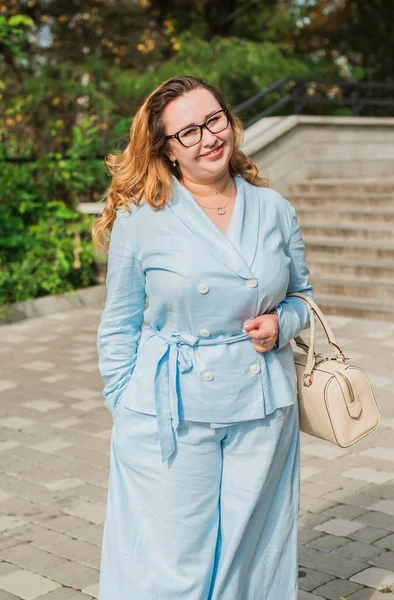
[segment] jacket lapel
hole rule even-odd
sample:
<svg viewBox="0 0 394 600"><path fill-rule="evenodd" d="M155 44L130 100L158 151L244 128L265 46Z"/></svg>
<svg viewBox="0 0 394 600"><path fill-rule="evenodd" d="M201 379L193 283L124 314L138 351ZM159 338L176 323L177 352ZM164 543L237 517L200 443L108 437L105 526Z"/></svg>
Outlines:
<svg viewBox="0 0 394 600"><path fill-rule="evenodd" d="M212 250L221 261L235 273L241 277L246 279L254 276L251 270L257 250L260 220L260 201L258 195L258 189L248 184L240 177L236 176L237 194L232 216L226 234L223 234L213 222L198 205L190 192L173 176L173 191L172 200L168 205L190 230L195 235ZM246 200L246 189L249 193Z"/></svg>
<svg viewBox="0 0 394 600"><path fill-rule="evenodd" d="M227 232L227 237L239 252L251 272L257 251L260 233L261 201L259 197L259 188L248 183L241 177L236 176L235 179L238 190L238 198L239 202L234 207L233 217L230 222Z"/></svg>

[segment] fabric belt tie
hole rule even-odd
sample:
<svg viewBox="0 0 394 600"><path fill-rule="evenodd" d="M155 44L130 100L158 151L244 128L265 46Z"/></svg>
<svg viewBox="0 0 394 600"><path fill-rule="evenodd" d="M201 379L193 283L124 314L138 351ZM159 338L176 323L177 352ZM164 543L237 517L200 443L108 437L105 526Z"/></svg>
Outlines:
<svg viewBox="0 0 394 600"><path fill-rule="evenodd" d="M185 347L208 346L214 345L229 344L251 339L249 335L244 333L217 339L207 339L188 334L175 334L167 335L145 324L145 328L165 341L163 353L158 358L155 376L155 403L162 462L166 461L175 453L176 447L175 435L179 425L179 400L177 385L178 370L182 373L190 371L193 367L193 362L185 352ZM157 372L162 359L168 360L169 370L169 385L168 396L164 402L162 390L156 388L158 381Z"/></svg>

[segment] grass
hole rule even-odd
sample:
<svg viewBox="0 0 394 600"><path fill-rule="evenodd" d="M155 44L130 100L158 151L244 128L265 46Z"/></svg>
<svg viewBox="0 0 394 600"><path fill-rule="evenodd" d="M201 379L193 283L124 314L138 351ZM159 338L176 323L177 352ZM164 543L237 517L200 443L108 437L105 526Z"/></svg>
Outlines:
<svg viewBox="0 0 394 600"><path fill-rule="evenodd" d="M394 593L394 584L392 585L390 585L386 586L379 591L384 594L390 594Z"/></svg>

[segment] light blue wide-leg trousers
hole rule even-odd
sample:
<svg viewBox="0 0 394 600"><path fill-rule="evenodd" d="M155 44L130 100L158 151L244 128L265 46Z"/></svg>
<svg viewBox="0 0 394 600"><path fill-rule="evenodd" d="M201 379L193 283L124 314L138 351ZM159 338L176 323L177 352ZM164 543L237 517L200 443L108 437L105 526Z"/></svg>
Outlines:
<svg viewBox="0 0 394 600"><path fill-rule="evenodd" d="M117 410L112 434L109 484L100 573L99 600L297 600L297 541L299 498L299 434L297 405L278 409L263 419L244 422L214 429L207 423L181 422L177 434L177 453L170 463L162 463L155 417L121 407Z"/></svg>

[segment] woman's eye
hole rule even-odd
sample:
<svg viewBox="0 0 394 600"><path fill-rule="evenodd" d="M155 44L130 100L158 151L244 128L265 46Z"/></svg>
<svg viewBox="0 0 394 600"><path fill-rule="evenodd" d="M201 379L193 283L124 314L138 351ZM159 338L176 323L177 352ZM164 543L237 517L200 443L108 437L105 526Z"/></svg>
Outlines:
<svg viewBox="0 0 394 600"><path fill-rule="evenodd" d="M194 128L187 130L182 133L182 136L187 136L195 134L197 132L197 128Z"/></svg>

